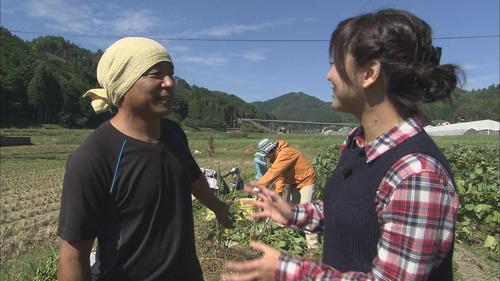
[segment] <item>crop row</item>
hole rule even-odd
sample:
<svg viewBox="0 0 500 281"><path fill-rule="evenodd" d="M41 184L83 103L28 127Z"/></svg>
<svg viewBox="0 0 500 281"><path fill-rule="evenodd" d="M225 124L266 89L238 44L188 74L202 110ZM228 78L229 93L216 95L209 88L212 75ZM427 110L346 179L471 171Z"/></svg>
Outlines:
<svg viewBox="0 0 500 281"><path fill-rule="evenodd" d="M61 189L64 170L64 161L35 159L30 161L8 158L2 160L0 207L0 238L2 242L0 248L2 263L28 251L33 247L39 246L48 242L55 241L56 237L56 230L60 204Z"/></svg>

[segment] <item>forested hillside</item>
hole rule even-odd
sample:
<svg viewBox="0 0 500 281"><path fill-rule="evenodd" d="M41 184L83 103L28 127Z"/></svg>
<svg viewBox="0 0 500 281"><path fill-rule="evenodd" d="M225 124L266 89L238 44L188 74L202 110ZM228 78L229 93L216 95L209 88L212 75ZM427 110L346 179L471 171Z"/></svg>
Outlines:
<svg viewBox="0 0 500 281"><path fill-rule="evenodd" d="M1 123L2 127L15 125L19 126L46 123L58 123L67 127L91 127L97 125L100 118L95 116L91 109L89 101L80 96L91 87L96 86L95 69L102 52L93 52L82 49L60 37L48 36L38 38L30 42L26 42L15 36L11 35L8 30L1 28L0 33L1 50L0 55L0 71Z"/></svg>
<svg viewBox="0 0 500 281"><path fill-rule="evenodd" d="M235 95L216 91L211 91L205 88L194 85L190 85L183 79L177 77L176 100L173 110L174 112L174 118L180 121L184 124L191 127L199 127L222 128L231 127L235 125L238 118L260 118L265 119L274 118L269 114L260 112L252 105L247 103Z"/></svg>
<svg viewBox="0 0 500 281"><path fill-rule="evenodd" d="M296 93L289 93L267 101L261 102L254 102L253 105L255 105L259 111L270 113L278 119L285 120L305 121L326 122L355 122L355 118L351 115L333 111L331 106L331 102L325 102L301 92Z"/></svg>
<svg viewBox="0 0 500 281"><path fill-rule="evenodd" d="M61 37L45 36L26 42L13 35L5 28L1 28L0 33L1 50L0 57L0 72L1 126L21 126L51 123L57 123L67 127L95 127L103 120L109 118L109 114L96 115L91 108L89 98L82 98L82 94L87 90L98 86L95 75L95 70L102 51L93 52L83 49ZM256 108L234 95L209 90L205 88L192 85L180 78L176 77L177 82L176 101L171 118L189 126L196 127L226 128L234 125L237 118L272 118L270 114L257 112Z"/></svg>
<svg viewBox="0 0 500 281"><path fill-rule="evenodd" d="M93 52L79 47L61 37L51 36L40 37L30 41L24 41L10 33L7 29L0 27L0 89L1 117L0 126L27 126L50 123L55 123L67 127L95 127L104 120L109 118L109 114L96 115L91 108L89 99L81 97L85 91L98 86L95 75L95 70L102 51ZM352 116L331 110L330 101L323 101L303 93L289 93L264 102L247 103L235 95L211 90L191 84L177 76L177 99L170 117L190 127L208 127L220 129L233 126L238 118L278 119L325 122L351 122L356 121ZM451 122L487 119L499 120L500 104L500 85L492 85L488 88L471 91L457 90L450 101L431 104L423 104L421 108L430 120L445 120Z"/></svg>
<svg viewBox="0 0 500 281"><path fill-rule="evenodd" d="M458 89L454 92L449 100L442 101L429 104L421 104L420 107L429 122L436 120L452 122L470 121L486 119L490 119L500 121L500 85L490 85L488 88L468 91ZM261 111L272 114L278 119L309 121L334 122L356 122L353 116L338 112L334 112L331 108L331 102L325 102L303 93L289 93L264 102L254 102L253 104Z"/></svg>
<svg viewBox="0 0 500 281"><path fill-rule="evenodd" d="M487 88L470 91L456 89L449 101L442 101L429 104L423 104L419 106L429 120L441 120L451 122L471 121L488 119L500 121L500 84L495 85L491 85Z"/></svg>

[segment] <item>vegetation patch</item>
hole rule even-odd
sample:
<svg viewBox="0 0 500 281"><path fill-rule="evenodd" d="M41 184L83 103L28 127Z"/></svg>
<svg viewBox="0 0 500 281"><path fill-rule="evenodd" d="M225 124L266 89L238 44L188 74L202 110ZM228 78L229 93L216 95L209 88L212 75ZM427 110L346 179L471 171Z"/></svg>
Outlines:
<svg viewBox="0 0 500 281"><path fill-rule="evenodd" d="M0 154L1 169L0 180L0 280L53 280L56 269L55 265L58 251L56 231L57 227L63 176L67 157L91 131L87 130L47 129L40 128L20 129L2 129L2 135L19 134L32 136L34 145L19 147L2 147ZM456 179L461 202L456 248L464 249L463 259L456 258L455 268L466 281L470 275L464 274L467 270L479 276L484 276L483 280L496 280L491 275L498 276L498 272L493 270L498 263L498 222L495 218L498 213L500 199L498 195L498 138L486 138L482 136L466 136L468 137L436 138L451 163ZM213 220L207 220L207 209L196 202L194 208L196 243L198 254L206 280L219 280L225 260L244 260L257 257L259 253L247 247L250 240L259 240L291 254L305 256L315 260L321 259L320 246L318 251L306 251L302 233L270 222L252 220L245 216L245 209L234 205L231 209L237 225L234 229L224 230ZM340 136L299 135L295 134L272 135L251 133L245 134L228 134L221 132L188 132L191 151L199 150L202 154L193 154L201 167L214 169L223 174L233 167L239 167L247 184L254 176L253 156L256 143L263 138L284 138L293 146L298 148L314 163L318 176L318 187L323 186L326 178L334 168L339 152L339 144L345 139ZM234 200L248 197L246 193L236 192L221 198ZM213 156L208 157L208 135L212 136ZM471 261L470 257L476 257L478 261ZM314 196L321 196L320 192Z"/></svg>

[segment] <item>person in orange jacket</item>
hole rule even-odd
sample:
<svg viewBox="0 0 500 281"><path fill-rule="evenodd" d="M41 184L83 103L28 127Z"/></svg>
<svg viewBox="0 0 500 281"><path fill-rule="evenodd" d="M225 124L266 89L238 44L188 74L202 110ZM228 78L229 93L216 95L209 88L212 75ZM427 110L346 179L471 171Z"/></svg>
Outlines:
<svg viewBox="0 0 500 281"><path fill-rule="evenodd" d="M314 169L310 163L300 151L292 147L284 140L275 141L267 139L262 139L257 145L257 149L264 154L265 154L272 164L265 174L257 181L257 185L263 185L267 186L274 182L275 184L275 191L282 194L285 183L290 185L290 191L288 201L296 204L303 203L307 203L311 201L316 177Z"/></svg>
<svg viewBox="0 0 500 281"><path fill-rule="evenodd" d="M265 154L272 164L263 176L257 181L257 185L262 185L267 186L274 182L275 184L275 191L280 194L283 192L285 183L290 186L290 191L286 200L294 204L302 204L311 202L313 191L314 191L316 176L314 169L310 163L300 151L295 148L289 146L285 140L281 140L275 141L267 139L263 139L257 144L257 148L261 153ZM316 248L317 244L317 239L316 234L305 231L305 237L309 249Z"/></svg>

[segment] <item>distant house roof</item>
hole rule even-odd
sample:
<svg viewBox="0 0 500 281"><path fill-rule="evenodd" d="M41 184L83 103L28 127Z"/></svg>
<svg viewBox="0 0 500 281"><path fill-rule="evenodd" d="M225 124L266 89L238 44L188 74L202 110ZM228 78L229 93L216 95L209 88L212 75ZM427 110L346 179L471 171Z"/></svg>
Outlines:
<svg viewBox="0 0 500 281"><path fill-rule="evenodd" d="M335 131L330 129L331 130L324 130L322 133L322 135L330 135L328 136L332 135L336 135L336 132Z"/></svg>
<svg viewBox="0 0 500 281"><path fill-rule="evenodd" d="M464 135L466 132L477 131L479 132L484 131L500 132L500 123L496 121L487 119L488 120L484 120L469 122L464 122L438 126L427 126L423 129L430 135L435 136L460 135Z"/></svg>
<svg viewBox="0 0 500 281"><path fill-rule="evenodd" d="M338 134L347 135L354 129L350 127L344 127L340 128L337 132Z"/></svg>

